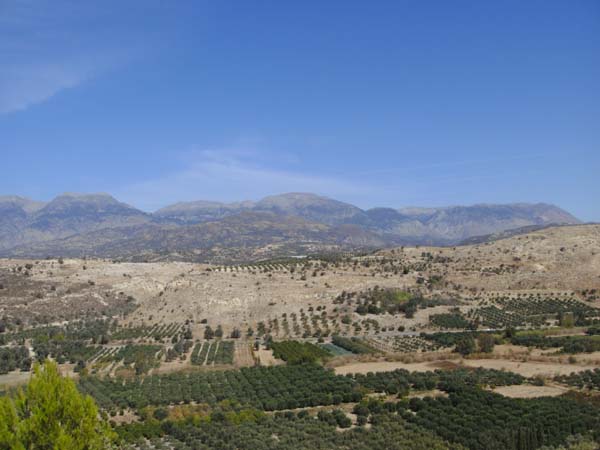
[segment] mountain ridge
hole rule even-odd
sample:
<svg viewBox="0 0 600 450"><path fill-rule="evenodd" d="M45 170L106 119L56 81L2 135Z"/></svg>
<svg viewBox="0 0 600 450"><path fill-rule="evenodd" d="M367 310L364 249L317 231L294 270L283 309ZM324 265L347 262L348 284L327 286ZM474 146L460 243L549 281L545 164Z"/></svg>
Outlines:
<svg viewBox="0 0 600 450"><path fill-rule="evenodd" d="M148 214L107 194L64 193L48 202L37 202L23 197L9 196L0 197L0 256L94 255L105 257L134 257L136 252L153 255L184 253L200 255L214 254L228 246L245 250L241 253L253 256L269 246L286 249L283 253L329 250L370 249L401 245L453 245L473 237L493 235L522 227L581 223L575 217L558 207L547 203L479 204L468 206L390 208L382 207L362 209L352 204L310 193L297 192L269 196L260 200L225 203L210 201L178 202Z"/></svg>

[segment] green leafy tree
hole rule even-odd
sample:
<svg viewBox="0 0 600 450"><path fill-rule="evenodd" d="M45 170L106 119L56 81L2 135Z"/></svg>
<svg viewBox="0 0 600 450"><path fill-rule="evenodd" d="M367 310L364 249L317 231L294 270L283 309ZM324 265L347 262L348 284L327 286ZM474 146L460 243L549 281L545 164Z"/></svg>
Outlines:
<svg viewBox="0 0 600 450"><path fill-rule="evenodd" d="M482 334L478 336L478 343L479 351L485 353L490 353L493 351L495 344L495 337L489 334Z"/></svg>
<svg viewBox="0 0 600 450"><path fill-rule="evenodd" d="M468 355L474 352L476 348L475 341L472 336L465 336L458 340L456 345L455 352L459 353L464 356Z"/></svg>
<svg viewBox="0 0 600 450"><path fill-rule="evenodd" d="M113 448L114 434L106 423L100 419L97 406L91 397L80 394L72 380L61 377L56 363L48 361L41 365L36 363L32 377L26 389L11 397L0 397L0 450L23 450L27 449L54 450L97 450Z"/></svg>

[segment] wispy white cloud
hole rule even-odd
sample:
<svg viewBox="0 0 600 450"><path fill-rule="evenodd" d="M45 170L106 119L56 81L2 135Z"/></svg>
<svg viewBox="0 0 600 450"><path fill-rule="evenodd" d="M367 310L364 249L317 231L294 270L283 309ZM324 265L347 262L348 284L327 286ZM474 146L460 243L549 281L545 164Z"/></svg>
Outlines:
<svg viewBox="0 0 600 450"><path fill-rule="evenodd" d="M0 66L0 114L24 110L32 105L48 100L62 90L74 87L81 83L87 76L86 71L74 64L68 43L70 36L62 16L61 6L58 2L53 8L47 1L34 2L25 0L3 2L0 6L0 54L2 58Z"/></svg>
<svg viewBox="0 0 600 450"><path fill-rule="evenodd" d="M115 193L117 197L144 210L151 211L178 201L211 200L225 201L254 200L276 193L291 192L310 192L343 199L369 193L371 188L358 182L350 182L346 180L322 174L307 174L284 168L276 168L260 162L265 157L253 151L225 150L206 150L197 153L193 160L188 155L186 167L161 177L124 186Z"/></svg>
<svg viewBox="0 0 600 450"><path fill-rule="evenodd" d="M75 87L85 80L88 75L86 70L57 64L44 64L28 66L14 66L0 70L0 113L7 113L26 109L32 105L48 100L62 90Z"/></svg>
<svg viewBox="0 0 600 450"><path fill-rule="evenodd" d="M73 88L132 58L132 54L139 53L142 32L134 26L139 20L138 10L125 11L115 2L108 1L95 4L70 0L9 0L0 2L0 114L22 111L36 104L47 101L66 89ZM122 19L121 25L114 25L115 18Z"/></svg>
<svg viewBox="0 0 600 450"><path fill-rule="evenodd" d="M398 167L394 172L395 176L388 176L384 171L376 177L366 176L359 171L353 173L335 174L328 172L311 173L300 167L301 157L265 150L258 150L259 146L250 144L221 149L180 152L168 156L182 164L179 169L154 178L125 185L112 192L121 200L147 211L153 211L169 204L183 201L206 200L227 202L259 199L269 195L290 192L311 192L351 203L364 208L378 206L399 207L414 204L435 206L456 202L449 198L453 193L457 197L464 197L469 204L486 201L471 187L480 183L502 182L510 177L510 173L501 170L483 173L458 173L454 171L446 171L442 174L432 174L425 171L411 174ZM461 192L453 192L458 188Z"/></svg>

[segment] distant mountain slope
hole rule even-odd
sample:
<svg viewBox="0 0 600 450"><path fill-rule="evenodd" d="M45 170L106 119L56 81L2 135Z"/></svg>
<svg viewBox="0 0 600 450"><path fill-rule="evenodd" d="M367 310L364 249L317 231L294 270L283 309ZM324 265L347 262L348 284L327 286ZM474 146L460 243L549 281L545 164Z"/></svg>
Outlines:
<svg viewBox="0 0 600 450"><path fill-rule="evenodd" d="M446 245L452 245L470 237L490 234L531 225L538 226L552 224L575 224L580 223L576 218L556 206L540 203L538 204L518 204L500 205L484 204L469 206L462 206L439 208L409 208L396 210L384 208L377 208L366 211L370 221L364 225L367 229L385 236L388 240L413 244Z"/></svg>
<svg viewBox="0 0 600 450"><path fill-rule="evenodd" d="M581 223L574 216L555 206L542 203L534 204L520 204L500 205L484 204L469 206L460 206L438 209L430 216L424 219L424 223L434 239L445 240L455 243L472 236L490 234L506 230L532 225L561 224L572 224Z"/></svg>
<svg viewBox="0 0 600 450"><path fill-rule="evenodd" d="M244 249L240 254L252 255L262 247L275 246L284 254L292 254L297 251L316 251L325 248L335 249L376 248L397 245L453 245L475 236L484 236L530 226L538 227L553 224L579 224L576 218L556 206L545 204L474 205L437 208L376 208L364 210L350 204L309 193L290 193L267 197L257 202L222 203L204 201L177 203L150 214L118 201L106 194L64 194L47 203L36 202L18 197L0 197L0 256L81 256L85 254L115 257L134 257L136 253L155 255L186 254L185 259L201 259L214 248L227 253L232 249Z"/></svg>
<svg viewBox="0 0 600 450"><path fill-rule="evenodd" d="M350 204L309 193L290 193L267 197L255 203L251 202L232 203L200 202L179 203L159 210L154 215L161 218L188 224L220 219L244 211L254 211L271 212L278 215L300 217L310 221L333 225L350 224L357 225L393 240L403 239L407 242L419 242L436 244L455 243L472 236L488 234L529 225L560 224L574 224L579 222L574 216L555 206L541 203L535 204L515 204L501 205L485 204L436 208L376 208L364 210Z"/></svg>
<svg viewBox="0 0 600 450"><path fill-rule="evenodd" d="M69 235L92 229L120 227L126 225L131 225L147 222L151 219L149 215L126 204L119 202L109 195L103 194L84 195L74 194L64 194L48 203L34 213L28 225L31 228L56 235Z"/></svg>
<svg viewBox="0 0 600 450"><path fill-rule="evenodd" d="M254 206L254 210L270 212L281 215L300 217L307 220L333 225L337 225L347 223L360 223L362 219L367 215L359 208L350 204L320 196L314 194L302 193L289 193L280 195L270 196L263 199Z"/></svg>
<svg viewBox="0 0 600 450"><path fill-rule="evenodd" d="M331 226L307 221L301 218L290 216L283 217L271 213L253 212L243 212L217 221L185 226L147 224L122 228L111 228L79 234L67 238L16 247L9 252L12 257L26 256L40 258L51 256L78 257L82 256L116 258L135 260L155 260L164 258L194 261L245 261L267 256L290 255L332 250L385 247L385 242L376 235L352 225Z"/></svg>
<svg viewBox="0 0 600 450"><path fill-rule="evenodd" d="M0 197L0 249L9 246L20 241L20 236L22 231L26 226L30 210L27 206L32 201L18 197L6 197Z"/></svg>
<svg viewBox="0 0 600 450"><path fill-rule="evenodd" d="M510 238L516 236L525 234L558 226L557 224L547 224L543 225L530 225L522 227L485 235L475 236L470 237L460 242L458 245L471 245L489 243L499 240Z"/></svg>
<svg viewBox="0 0 600 450"><path fill-rule="evenodd" d="M153 213L157 217L173 220L185 223L199 223L218 219L246 211L268 212L284 216L295 216L311 221L334 225L359 221L356 217L366 217L365 212L355 206L335 200L309 193L288 193L267 197L257 202L249 202L224 203L203 201L187 202L178 203L161 209Z"/></svg>
<svg viewBox="0 0 600 450"><path fill-rule="evenodd" d="M0 206L5 205L5 206L10 205L21 209L27 213L31 213L36 211L43 207L46 203L31 200L23 197L15 196L0 196Z"/></svg>
<svg viewBox="0 0 600 450"><path fill-rule="evenodd" d="M113 228L146 223L152 220L151 216L126 204L119 202L107 194L64 194L45 204L39 204L25 199L15 202L0 202L0 249L6 249L18 245L41 242L106 228Z"/></svg>
<svg viewBox="0 0 600 450"><path fill-rule="evenodd" d="M248 210L252 209L256 203L250 202L223 203L208 201L195 201L193 202L182 202L159 209L152 215L155 217L172 221L182 224L193 224L216 220Z"/></svg>

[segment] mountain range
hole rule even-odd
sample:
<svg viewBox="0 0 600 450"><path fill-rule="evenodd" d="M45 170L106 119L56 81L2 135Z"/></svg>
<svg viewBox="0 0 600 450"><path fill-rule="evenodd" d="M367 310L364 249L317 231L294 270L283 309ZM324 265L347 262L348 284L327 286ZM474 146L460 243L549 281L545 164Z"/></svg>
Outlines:
<svg viewBox="0 0 600 450"><path fill-rule="evenodd" d="M202 261L239 261L326 251L369 249L400 245L452 245L480 236L491 235L525 227L581 223L574 216L556 206L542 203L486 204L432 208L374 208L365 210L347 203L309 193L292 193L270 196L256 202L249 201L232 203L201 201L176 203L152 213L147 213L121 202L106 194L62 194L46 203L15 196L0 197L0 257L90 256L137 260L176 259Z"/></svg>

